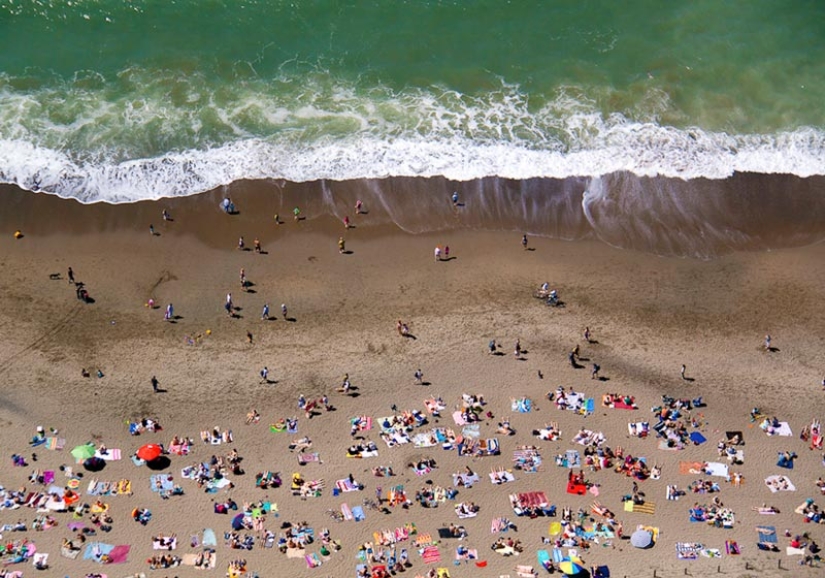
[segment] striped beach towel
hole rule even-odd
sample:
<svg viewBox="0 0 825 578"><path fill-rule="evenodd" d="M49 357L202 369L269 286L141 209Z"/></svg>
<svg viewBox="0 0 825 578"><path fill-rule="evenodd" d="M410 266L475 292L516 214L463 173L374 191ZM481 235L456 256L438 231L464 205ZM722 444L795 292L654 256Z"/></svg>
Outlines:
<svg viewBox="0 0 825 578"><path fill-rule="evenodd" d="M440 562L441 558L439 550L437 546L428 546L423 549L422 554L423 561L427 564Z"/></svg>
<svg viewBox="0 0 825 578"><path fill-rule="evenodd" d="M65 438L51 437L46 438L45 448L51 450L62 450L64 447L66 442Z"/></svg>
<svg viewBox="0 0 825 578"><path fill-rule="evenodd" d="M628 512L651 514L651 515L655 514L655 504L647 501L641 504L636 504L632 501L625 502L624 510Z"/></svg>

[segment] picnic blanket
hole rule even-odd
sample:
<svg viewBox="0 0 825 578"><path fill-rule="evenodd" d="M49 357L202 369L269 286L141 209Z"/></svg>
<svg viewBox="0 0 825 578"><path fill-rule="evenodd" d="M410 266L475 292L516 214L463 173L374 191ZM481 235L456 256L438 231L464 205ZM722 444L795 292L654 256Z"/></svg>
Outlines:
<svg viewBox="0 0 825 578"><path fill-rule="evenodd" d="M649 514L655 514L655 503L647 501L638 505L631 500L629 500L624 503L624 511L629 512Z"/></svg>
<svg viewBox="0 0 825 578"><path fill-rule="evenodd" d="M773 427L770 420L766 418L760 425L760 427L767 435L771 436L775 435L789 437L793 435L793 434L788 422L779 422L778 427Z"/></svg>

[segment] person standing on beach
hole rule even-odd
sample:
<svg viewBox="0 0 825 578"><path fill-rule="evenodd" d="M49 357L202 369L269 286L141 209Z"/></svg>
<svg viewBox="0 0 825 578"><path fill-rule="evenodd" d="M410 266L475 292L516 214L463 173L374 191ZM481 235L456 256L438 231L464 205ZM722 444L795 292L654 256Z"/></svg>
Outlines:
<svg viewBox="0 0 825 578"><path fill-rule="evenodd" d="M265 303L263 307L261 318L263 320L269 320L270 318L270 312L269 308L268 303Z"/></svg>
<svg viewBox="0 0 825 578"><path fill-rule="evenodd" d="M245 268L241 268L239 274L240 283L242 290L246 291L246 285L247 285L245 272Z"/></svg>
<svg viewBox="0 0 825 578"><path fill-rule="evenodd" d="M358 215L362 214L362 209L363 205L361 200L360 199L356 201L355 207L355 211L356 215Z"/></svg>
<svg viewBox="0 0 825 578"><path fill-rule="evenodd" d="M523 234L521 242L522 246L524 250L527 250L528 246L528 242L527 235L525 234Z"/></svg>
<svg viewBox="0 0 825 578"><path fill-rule="evenodd" d="M153 375L151 379L151 384L153 388L154 393L158 393L159 391L159 382L156 377L156 376Z"/></svg>
<svg viewBox="0 0 825 578"><path fill-rule="evenodd" d="M153 236L157 235L156 234L154 229L153 224L150 224L149 226L150 234Z"/></svg>
<svg viewBox="0 0 825 578"><path fill-rule="evenodd" d="M164 221L171 221L171 218L169 212L165 209L163 209L162 213L162 217Z"/></svg>
<svg viewBox="0 0 825 578"><path fill-rule="evenodd" d="M243 236L241 236L239 237L238 246L238 250L239 250L243 251L245 248L245 244Z"/></svg>
<svg viewBox="0 0 825 578"><path fill-rule="evenodd" d="M454 191L451 197L452 202L453 206L457 207L459 203L459 195L457 191Z"/></svg>
<svg viewBox="0 0 825 578"><path fill-rule="evenodd" d="M281 307L281 311L282 315L285 320L288 318L288 314L287 307L285 303L282 303Z"/></svg>
<svg viewBox="0 0 825 578"><path fill-rule="evenodd" d="M420 385L423 383L423 373L420 368L415 371L414 376L416 383Z"/></svg>
<svg viewBox="0 0 825 578"><path fill-rule="evenodd" d="M75 283L74 273L72 267L68 267L68 281L71 285Z"/></svg>
<svg viewBox="0 0 825 578"><path fill-rule="evenodd" d="M682 380L686 380L686 365L682 363L680 371L681 378Z"/></svg>
<svg viewBox="0 0 825 578"><path fill-rule="evenodd" d="M598 379L599 377L600 366L598 364L594 363L593 363L591 371L591 379Z"/></svg>
<svg viewBox="0 0 825 578"><path fill-rule="evenodd" d="M765 336L764 346L766 351L770 351L771 349L771 345L772 339L771 341L771 337L769 334Z"/></svg>
<svg viewBox="0 0 825 578"><path fill-rule="evenodd" d="M589 328L590 327L586 327L583 334L584 338L587 343L591 343L591 332Z"/></svg>
<svg viewBox="0 0 825 578"><path fill-rule="evenodd" d="M167 305L164 318L166 321L170 321L173 319L174 313L172 302Z"/></svg>
<svg viewBox="0 0 825 578"><path fill-rule="evenodd" d="M299 222L301 213L300 208L296 206L293 210L294 219L296 223Z"/></svg>
<svg viewBox="0 0 825 578"><path fill-rule="evenodd" d="M260 254L262 253L261 243L259 239L255 238L253 242L254 248L255 253Z"/></svg>
<svg viewBox="0 0 825 578"><path fill-rule="evenodd" d="M449 246L445 246L444 253L445 259L448 260L449 260L450 250Z"/></svg>
<svg viewBox="0 0 825 578"><path fill-rule="evenodd" d="M350 227L350 220L348 216L346 216L343 218L343 222L345 229L349 229Z"/></svg>
<svg viewBox="0 0 825 578"><path fill-rule="evenodd" d="M434 260L437 262L441 260L441 248L439 244L434 250Z"/></svg>
<svg viewBox="0 0 825 578"><path fill-rule="evenodd" d="M341 254L345 253L345 241L343 237L339 237L338 244L339 253Z"/></svg>
<svg viewBox="0 0 825 578"><path fill-rule="evenodd" d="M261 379L260 384L268 383L268 367L264 366L261 370L260 373Z"/></svg>

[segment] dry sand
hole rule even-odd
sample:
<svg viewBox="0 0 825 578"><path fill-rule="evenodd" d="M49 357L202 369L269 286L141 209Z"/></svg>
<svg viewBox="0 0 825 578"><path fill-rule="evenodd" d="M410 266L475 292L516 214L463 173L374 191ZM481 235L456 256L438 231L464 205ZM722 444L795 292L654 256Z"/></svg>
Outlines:
<svg viewBox="0 0 825 578"><path fill-rule="evenodd" d="M102 570L114 578L148 570L152 535L177 533L186 554L190 535L212 527L219 537L217 574L224 574L228 560L244 557L260 576L354 576L355 551L379 529L415 522L420 532L433 533L457 519L449 502L432 511L417 505L387 515L368 511L366 522L332 522L324 510L374 497L376 485L404 484L411 497L425 482L404 467L411 459L431 455L440 466L427 477L443 487L468 464L482 475L482 482L458 496L481 505L479 517L462 521L487 568L451 564L457 541L444 541L441 558L453 577L515 575L515 564L534 565L551 518L517 519L508 505L509 492L543 490L558 507L588 508L595 498L565 494L567 470L555 466L553 456L567 449L583 449L569 441L581 426L606 433L608 444L662 465L662 480L640 482L640 489L656 506L655 516L622 512L621 496L631 491L631 480L610 470L584 473L601 487L600 502L618 514L627 533L641 523L660 527L659 544L643 552L620 540L582 552L587 565L609 564L613 576L717 575L752 576L818 575L783 553L757 552L755 526L763 522L825 543L824 527L805 524L794 508L809 497L825 502L814 482L825 471L821 456L797 437L802 427L825 414L820 382L825 374L824 246L736 255L708 262L661 258L613 249L596 242L565 242L530 238L531 251L522 251L519 234L465 231L413 237L370 222L370 215L352 218L356 228L346 232L348 255L339 255L336 242L344 227L326 218L293 223L286 205L277 207L286 223L273 225L270 206L250 211L239 197L241 215L230 217L216 210L216 198L110 207L82 207L68 201L5 190L9 208L0 223L0 377L0 439L6 463L0 482L6 488L28 487L31 470L71 464L70 448L90 440L122 449L124 457L95 476L105 480L132 479L134 497L109 497L115 525L100 541L133 545L127 565L107 566L59 557L70 514L55 514L61 525L45 532L3 532L4 540L32 538L40 552L50 552L48 575L77 577ZM232 517L212 513L212 501L228 494L203 494L190 480L180 480L180 469L230 448L201 444L198 433L216 425L233 430L245 471L229 494L240 504L268 495L281 511L266 524L277 532L282 522L307 520L317 531L327 526L344 547L317 570L272 550L233 551L222 545ZM481 424L482 436L492 436L497 421L508 416L518 435L501 437L501 456L470 460L438 448L386 447L373 429L380 456L364 460L346 459L350 417L388 415L391 407L422 409L425 397L441 396L451 409L464 393L483 394L496 419ZM685 487L694 478L678 474L678 461L714 461L715 443L727 429L745 431L744 487L722 484L721 500L736 512L736 528L725 531L687 521L692 502L710 503L711 495L665 501L667 483ZM654 440L627 437L628 420L649 419L662 394L691 398L703 395L706 444L677 452L659 451ZM147 467L136 468L127 456L147 441L168 444L174 434L197 439L191 456L172 456L171 469L187 493L164 501L150 491ZM559 411L544 396L561 384L600 398L607 391L634 395L641 409L635 412L597 408L590 418ZM328 480L323 497L301 501L285 487L265 492L254 487L254 472L269 469L287 479L294 471ZM534 442L542 448L543 470L501 487L485 478L491 467L510 467L513 448ZM337 410L299 421L299 436L269 432L269 422L298 414L297 396L318 397L327 393ZM490 520L501 515L516 522L525 553L512 559L491 552ZM32 456L28 443L37 425L58 429L68 443L62 452L36 448L38 462L11 468L11 453ZM742 556L677 562L674 543L695 541L723 551L726 538L738 541ZM769 437L750 424L748 412L754 406L791 423L794 438ZM293 437L310 436L324 463L300 467L286 447ZM591 381L588 369L571 369L566 353L579 342L583 357L599 363L608 381ZM530 295L545 280L558 289L567 307L552 310ZM131 438L125 420L156 416L165 431ZM366 486L364 492L332 497L330 483L351 473ZM775 473L788 473L798 491L772 494L761 480ZM82 305L64 278L70 265L96 302ZM559 442L538 442L529 432L557 420L564 434ZM0 510L1 524L34 520L34 509ZM266 255L236 251L238 235L261 239ZM800 454L793 472L775 468L776 453L788 449ZM175 324L163 322L163 310L143 306L151 296L161 306L171 302L180 318ZM511 412L511 397L530 396L537 407L529 414ZM360 395L353 398L334 393L345 371ZM134 507L150 508L154 517L145 528L130 519ZM231 290L242 318L228 319L221 306ZM412 577L429 569L407 542L414 566L405 573ZM434 245L449 245L455 260L435 263ZM409 322L416 339L404 339L394 331L397 318ZM396 478L374 478L371 467L392 464ZM750 508L766 503L782 510L777 516L759 516ZM237 274L243 266L255 292L241 293ZM245 414L254 406L263 415L260 425L244 425ZM194 568L151 571L156 576L195 575ZM485 346L494 337L507 355L488 356ZM517 337L528 352L520 362L511 353ZM274 384L259 384L258 371L266 364ZM778 351L767 353L760 346L769 332ZM590 326L597 344L582 343L583 327ZM420 367L429 386L415 385L412 373ZM101 370L106 377L81 378L80 369ZM173 223L160 220L161 207L172 206ZM150 376L156 374L165 393L153 394ZM265 301L277 320L259 320ZM280 303L287 303L293 322L280 319ZM212 332L194 347L185 338ZM438 425L454 425L447 410ZM682 362L693 382L679 378ZM16 241L11 234L20 227L26 236ZM150 221L161 235L148 234Z"/></svg>

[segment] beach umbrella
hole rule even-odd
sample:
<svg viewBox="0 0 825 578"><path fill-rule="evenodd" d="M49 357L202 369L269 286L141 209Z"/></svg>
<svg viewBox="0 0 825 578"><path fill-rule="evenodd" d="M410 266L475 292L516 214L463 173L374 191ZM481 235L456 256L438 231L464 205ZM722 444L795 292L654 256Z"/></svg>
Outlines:
<svg viewBox="0 0 825 578"><path fill-rule="evenodd" d="M582 561L578 558L574 556L575 557L564 558L559 564L559 568L564 574L569 575L575 575L580 573L584 571L584 567L581 565Z"/></svg>
<svg viewBox="0 0 825 578"><path fill-rule="evenodd" d="M232 524L232 528L235 530L239 530L243 529L243 525L244 513L241 513L236 515L233 519Z"/></svg>
<svg viewBox="0 0 825 578"><path fill-rule="evenodd" d="M639 529L634 532L631 536L630 540L632 545L637 548L646 548L650 546L653 542L653 537L651 532L643 529Z"/></svg>
<svg viewBox="0 0 825 578"><path fill-rule="evenodd" d="M77 446L71 450L71 455L78 461L76 462L81 462L95 455L95 449L94 445L90 444L84 444Z"/></svg>
<svg viewBox="0 0 825 578"><path fill-rule="evenodd" d="M148 462L153 460L159 457L162 453L162 449L159 445L150 443L145 445L141 447L137 450L136 455L138 458Z"/></svg>
<svg viewBox="0 0 825 578"><path fill-rule="evenodd" d="M558 522L552 522L549 527L548 531L551 536L556 536L560 534L562 530L562 525Z"/></svg>
<svg viewBox="0 0 825 578"><path fill-rule="evenodd" d="M106 463L103 459L94 456L87 459L83 462L83 467L87 470L91 472L96 472L100 471L105 467Z"/></svg>

